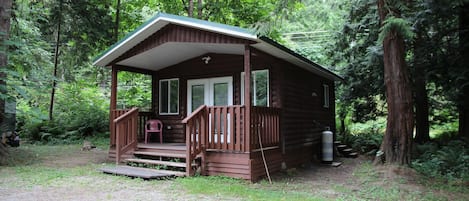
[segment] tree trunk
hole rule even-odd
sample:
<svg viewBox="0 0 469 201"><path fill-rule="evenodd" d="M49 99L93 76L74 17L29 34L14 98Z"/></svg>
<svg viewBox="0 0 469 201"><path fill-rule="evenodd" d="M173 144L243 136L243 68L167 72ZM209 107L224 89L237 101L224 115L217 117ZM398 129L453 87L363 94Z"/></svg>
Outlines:
<svg viewBox="0 0 469 201"><path fill-rule="evenodd" d="M396 29L391 29L384 39L383 44L384 77L386 89L386 95L387 109L388 113L386 131L382 145L382 150L384 153L386 163L401 165L410 165L412 143L413 125L413 110L411 86L409 79L409 73L404 58L405 54L403 38ZM393 5L385 5L385 0L378 0L378 7L381 26L388 16L388 7ZM400 17L398 13L393 13L395 17Z"/></svg>
<svg viewBox="0 0 469 201"><path fill-rule="evenodd" d="M120 14L121 0L117 0L116 13L115 19L114 34L114 38L115 42L118 42L119 38L119 30L120 18Z"/></svg>
<svg viewBox="0 0 469 201"><path fill-rule="evenodd" d="M6 42L9 38L10 26L11 11L12 5L12 0L0 0L0 46L1 44L0 51L0 68L7 68L7 55L6 53L7 49ZM8 151L2 140L0 143L0 164L3 164L8 156ZM0 127L2 127L5 117L5 100L0 98ZM6 85L6 73L5 75L2 70L0 73L0 85ZM0 94L7 94L6 88L0 87ZM2 137L2 133L0 131L0 137Z"/></svg>
<svg viewBox="0 0 469 201"><path fill-rule="evenodd" d="M189 17L193 17L193 15L194 5L193 0L189 0L188 15Z"/></svg>
<svg viewBox="0 0 469 201"><path fill-rule="evenodd" d="M203 7L202 0L198 0L198 19L202 19L202 9Z"/></svg>
<svg viewBox="0 0 469 201"><path fill-rule="evenodd" d="M59 50L60 44L61 24L61 19L62 5L62 1L59 1L60 4L59 7L60 8L58 22L56 33L56 41L54 55L54 66L53 79L51 95L49 113L49 120L53 120L53 111L54 105L55 91L57 83L57 72L58 64Z"/></svg>
<svg viewBox="0 0 469 201"><path fill-rule="evenodd" d="M459 39L461 58L462 56L460 69L462 74L468 73L467 66L469 59L469 3L464 2L459 11ZM458 132L460 137L464 137L469 138L469 80L466 75L465 79L460 80L461 92L460 90L459 97L460 101L459 102L459 127Z"/></svg>
<svg viewBox="0 0 469 201"><path fill-rule="evenodd" d="M425 51L420 50L422 40L421 35L421 30L417 30L417 37L414 44L414 64L415 72L414 76L415 92L415 104L416 129L415 142L420 143L424 143L430 141L429 132L429 109L428 96L426 86L426 74L425 67L421 61L426 56L421 54ZM416 28L419 29L420 27Z"/></svg>

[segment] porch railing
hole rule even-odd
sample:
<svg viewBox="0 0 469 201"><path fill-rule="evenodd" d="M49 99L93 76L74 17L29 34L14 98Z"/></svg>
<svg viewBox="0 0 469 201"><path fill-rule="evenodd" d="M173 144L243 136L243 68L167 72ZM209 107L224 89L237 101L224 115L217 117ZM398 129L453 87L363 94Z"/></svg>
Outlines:
<svg viewBox="0 0 469 201"><path fill-rule="evenodd" d="M113 126L115 129L115 139L116 161L116 165L120 162L122 155L131 150L136 148L138 143L137 139L138 119L138 108L133 108L113 120Z"/></svg>
<svg viewBox="0 0 469 201"><path fill-rule="evenodd" d="M140 140L144 139L145 129L145 123L153 116L153 112L143 112L139 111L138 114L138 122L137 120L138 126L138 131L137 135L138 135L137 139ZM110 139L110 143L111 147L115 146L115 141L116 137L115 132L115 127L113 121L115 119L119 117L129 111L131 110L129 109L122 109L118 110L112 110L111 113L111 118Z"/></svg>
<svg viewBox="0 0 469 201"><path fill-rule="evenodd" d="M245 107L240 105L235 105L231 106L218 106L208 107L209 124L208 137L208 142L207 149L221 150L224 151L245 152L249 151L246 139L244 130L245 116Z"/></svg>
<svg viewBox="0 0 469 201"><path fill-rule="evenodd" d="M207 143L207 136L206 134L208 130L208 111L207 106L203 105L197 109L189 116L185 118L182 122L186 125L186 175L189 176L193 175L192 162L200 153L202 153L201 166L201 172L204 173L205 171L205 147Z"/></svg>
<svg viewBox="0 0 469 201"><path fill-rule="evenodd" d="M280 109L269 107L252 107L251 112L251 132L250 136L246 136L245 127L245 106L237 105L231 106L201 106L182 122L186 125L186 140L187 148L197 152L201 147L213 151L244 152L248 152L260 148L259 137L259 133L261 138L263 147L269 147L278 146L280 141ZM250 138L250 147L247 143Z"/></svg>
<svg viewBox="0 0 469 201"><path fill-rule="evenodd" d="M110 143L111 147L116 145L116 137L115 132L116 128L114 122L112 122L116 119L131 110L129 109L123 109L119 110L113 110L111 111L110 124Z"/></svg>
<svg viewBox="0 0 469 201"><path fill-rule="evenodd" d="M262 143L262 147L267 147L278 146L280 141L280 109L276 108L268 107L258 107L256 106L251 109L251 141L251 149L260 149L259 138L259 133L261 138Z"/></svg>

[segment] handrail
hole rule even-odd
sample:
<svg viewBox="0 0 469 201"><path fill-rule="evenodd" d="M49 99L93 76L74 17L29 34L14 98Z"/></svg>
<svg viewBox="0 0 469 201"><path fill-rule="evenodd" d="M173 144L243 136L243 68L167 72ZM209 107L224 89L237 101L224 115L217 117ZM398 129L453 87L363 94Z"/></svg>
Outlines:
<svg viewBox="0 0 469 201"><path fill-rule="evenodd" d="M131 150L136 148L137 144L137 136L138 122L137 124L138 116L138 108L134 108L129 111L115 119L113 121L115 127L116 143L116 164L119 163L123 154Z"/></svg>
<svg viewBox="0 0 469 201"><path fill-rule="evenodd" d="M182 120L182 124L183 122L184 124L188 122L189 120L194 118L194 116L198 115L198 114L201 110L205 110L207 107L206 105L202 105L198 107L195 111L191 113L191 115L187 117Z"/></svg>
<svg viewBox="0 0 469 201"><path fill-rule="evenodd" d="M207 106L203 105L197 109L189 116L182 121L186 126L186 175L189 176L193 175L192 162L197 156L202 153L201 164L201 171L203 175L205 172L205 147L207 139L206 137L208 131L207 126L208 128L208 115Z"/></svg>

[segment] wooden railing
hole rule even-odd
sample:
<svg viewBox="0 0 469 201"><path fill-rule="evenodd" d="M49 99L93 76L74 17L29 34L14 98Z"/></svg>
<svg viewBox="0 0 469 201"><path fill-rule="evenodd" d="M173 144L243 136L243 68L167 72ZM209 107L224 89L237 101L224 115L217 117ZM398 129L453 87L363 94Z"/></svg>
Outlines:
<svg viewBox="0 0 469 201"><path fill-rule="evenodd" d="M276 108L268 107L259 107L255 106L257 107L252 107L251 112L251 144L252 149L260 149L259 138L259 132L261 138L262 146L265 147L279 146L280 130L280 109Z"/></svg>
<svg viewBox="0 0 469 201"><path fill-rule="evenodd" d="M145 130L145 125L148 120L152 118L153 114L152 112L139 112L138 117L138 135L137 139L142 141L144 140Z"/></svg>
<svg viewBox="0 0 469 201"><path fill-rule="evenodd" d="M218 106L208 107L209 117L210 120L209 123L208 142L207 149L219 150L223 151L242 152L249 152L244 130L245 110L245 106L235 105L232 106Z"/></svg>
<svg viewBox="0 0 469 201"><path fill-rule="evenodd" d="M182 122L186 125L186 175L189 176L193 175L192 162L197 156L202 153L201 166L201 172L204 173L205 171L205 146L207 143L208 121L208 110L206 105L202 105L189 116L185 118Z"/></svg>
<svg viewBox="0 0 469 201"><path fill-rule="evenodd" d="M110 124L110 146L113 147L115 146L116 142L116 137L115 132L116 128L114 122L112 122L116 119L131 110L129 109L122 109L120 110L113 110L111 111Z"/></svg>
<svg viewBox="0 0 469 201"><path fill-rule="evenodd" d="M144 138L145 128L145 124L148 120L152 118L153 114L152 112L140 112L139 110L138 117L138 122L137 120L138 126L138 135L137 139L139 140L143 140ZM115 119L119 117L129 111L131 110L129 109L122 109L120 110L112 110L111 115L110 139L110 143L111 147L115 147L115 141L116 137L115 132L115 127L113 121Z"/></svg>
<svg viewBox="0 0 469 201"><path fill-rule="evenodd" d="M138 108L134 108L113 120L115 131L115 139L116 161L116 165L120 162L122 155L131 150L136 148L138 143L137 138L138 122Z"/></svg>

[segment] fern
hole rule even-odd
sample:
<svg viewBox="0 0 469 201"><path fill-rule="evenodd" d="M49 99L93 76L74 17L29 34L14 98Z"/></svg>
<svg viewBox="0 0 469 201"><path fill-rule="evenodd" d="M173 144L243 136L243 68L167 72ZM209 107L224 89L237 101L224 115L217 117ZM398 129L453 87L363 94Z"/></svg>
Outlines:
<svg viewBox="0 0 469 201"><path fill-rule="evenodd" d="M405 19L393 16L391 16L384 21L383 25L380 29L379 37L378 38L378 42L381 43L383 42L385 37L389 35L392 31L396 31L399 35L405 39L411 40L415 37L415 33L412 30L410 23Z"/></svg>

